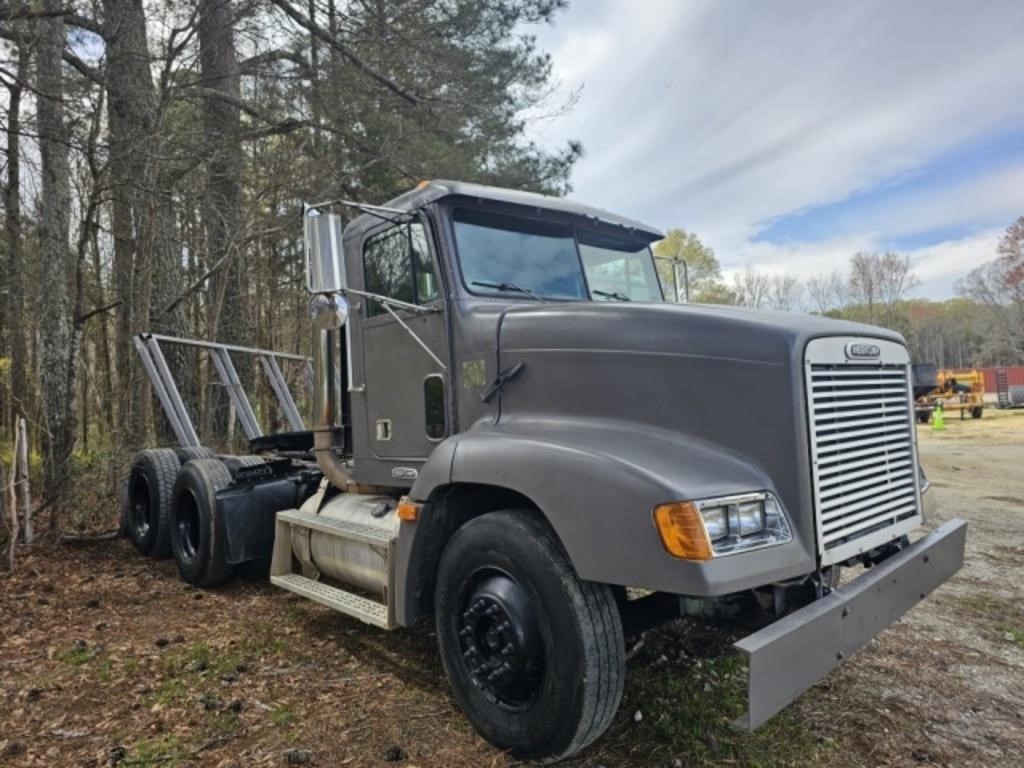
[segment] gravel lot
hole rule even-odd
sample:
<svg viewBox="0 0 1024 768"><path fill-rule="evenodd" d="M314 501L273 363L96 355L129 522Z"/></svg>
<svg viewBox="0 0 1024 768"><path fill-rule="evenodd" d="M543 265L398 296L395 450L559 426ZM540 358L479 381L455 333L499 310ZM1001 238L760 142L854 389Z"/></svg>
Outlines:
<svg viewBox="0 0 1024 768"><path fill-rule="evenodd" d="M385 634L263 585L240 582L221 592L198 592L177 581L173 563L144 561L123 541L105 541L22 556L16 575L0 579L0 766L198 765L239 766L301 764L324 766L504 766L512 763L474 735L448 695L430 627ZM936 523L959 514L970 521L967 565L957 577L752 738L734 733L726 725L739 706L739 676L726 649L738 630L675 623L650 633L630 663L626 700L607 736L570 766L798 765L865 766L889 765L1024 766L1024 511L1024 414L987 413L981 421L950 421L944 434L921 428L922 457L941 506Z"/></svg>

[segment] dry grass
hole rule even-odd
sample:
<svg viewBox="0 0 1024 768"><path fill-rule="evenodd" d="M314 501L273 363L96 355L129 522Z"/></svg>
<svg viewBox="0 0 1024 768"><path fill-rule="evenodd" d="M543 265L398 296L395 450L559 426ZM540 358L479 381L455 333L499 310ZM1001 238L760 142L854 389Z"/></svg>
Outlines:
<svg viewBox="0 0 1024 768"><path fill-rule="evenodd" d="M0 760L3 766L279 766L290 749L317 766L506 766L512 762L478 738L448 695L430 627L384 634L263 585L240 582L222 591L200 592L178 582L172 562L142 560L123 540L36 552L21 559L17 573L0 581ZM1018 500L1024 497L1024 414L986 414L982 421L951 421L943 434L921 429L922 454L942 506L938 522L957 513L970 518L968 562L962 574L752 737L731 730L728 722L742 711L742 679L728 645L740 630L677 622L651 633L631 662L623 706L607 735L570 766L797 766L1024 765L1024 615L1018 586L1024 581L1024 521Z"/></svg>

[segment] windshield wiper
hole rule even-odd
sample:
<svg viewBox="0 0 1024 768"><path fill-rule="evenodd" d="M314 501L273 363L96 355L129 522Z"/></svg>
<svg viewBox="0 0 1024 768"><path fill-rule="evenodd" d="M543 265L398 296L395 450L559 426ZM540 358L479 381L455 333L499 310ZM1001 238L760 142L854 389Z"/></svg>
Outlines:
<svg viewBox="0 0 1024 768"><path fill-rule="evenodd" d="M592 289L591 293L598 295L611 298L619 301L623 301L627 302L632 301L630 297L619 292L608 292L596 289Z"/></svg>
<svg viewBox="0 0 1024 768"><path fill-rule="evenodd" d="M545 303L545 299L540 296L530 289L522 287L516 284L508 282L495 283L486 281L472 281L471 284L477 286L489 288L500 291L518 293L526 295L541 303Z"/></svg>

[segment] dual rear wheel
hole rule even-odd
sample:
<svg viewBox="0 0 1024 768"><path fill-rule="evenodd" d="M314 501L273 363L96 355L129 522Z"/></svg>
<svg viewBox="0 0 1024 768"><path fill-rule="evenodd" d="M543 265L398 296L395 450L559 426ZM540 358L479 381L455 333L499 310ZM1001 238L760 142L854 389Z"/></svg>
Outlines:
<svg viewBox="0 0 1024 768"><path fill-rule="evenodd" d="M207 448L193 449L153 449L142 451L134 460L127 480L122 525L127 535L144 555L158 557L173 555L183 580L196 586L211 587L219 586L231 578L234 568L227 560L226 541L222 524L216 512L216 494L231 483L232 475L227 464L214 456ZM256 457L236 457L237 466L249 466L260 460Z"/></svg>
<svg viewBox="0 0 1024 768"><path fill-rule="evenodd" d="M205 587L215 587L226 583L232 576L234 567L227 562L226 538L222 522L216 511L216 493L230 485L232 479L229 470L219 459L207 459L191 460L183 466L173 488L169 519L171 547L181 578L189 584Z"/></svg>

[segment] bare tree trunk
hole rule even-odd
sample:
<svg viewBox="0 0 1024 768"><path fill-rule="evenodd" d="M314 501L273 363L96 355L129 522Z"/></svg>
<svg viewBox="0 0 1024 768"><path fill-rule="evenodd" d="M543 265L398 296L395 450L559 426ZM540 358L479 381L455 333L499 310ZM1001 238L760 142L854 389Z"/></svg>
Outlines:
<svg viewBox="0 0 1024 768"><path fill-rule="evenodd" d="M18 520L22 521L23 539L26 544L31 544L34 537L32 514L30 504L31 495L30 490L30 472L28 454L29 445L27 431L27 423L24 417L17 418L13 479L15 501L11 508L14 513L16 530ZM16 533L13 540L17 541Z"/></svg>
<svg viewBox="0 0 1024 768"><path fill-rule="evenodd" d="M108 317L101 315L97 321L97 339L96 344L97 376L102 384L96 389L104 394L98 403L108 435L114 435L117 414L114 398L115 389ZM97 286L96 302L98 306L106 306L107 302L104 288L102 259L98 237L99 227L94 227L90 241L92 264ZM116 317L120 318L120 311L125 310L122 303L118 308L119 312Z"/></svg>
<svg viewBox="0 0 1024 768"><path fill-rule="evenodd" d="M22 253L22 235L20 198L21 136L21 112L22 80L27 76L29 67L29 50L27 45L19 42L15 78L9 88L8 118L6 135L8 181L4 189L5 229L8 250L6 320L10 358L10 383L11 405L10 424L14 424L17 416L29 412L27 376L28 360L24 324L24 267Z"/></svg>
<svg viewBox="0 0 1024 768"><path fill-rule="evenodd" d="M203 212L208 263L214 263L227 256L224 266L210 282L209 319L209 337L231 343L247 344L249 340L244 315L243 272L238 240L240 226L242 151L238 136L240 129L240 114L237 105L241 97L239 68L234 39L234 13L231 0L200 0L198 29L202 80L209 91L202 102L205 140L209 151ZM212 432L221 435L229 432L231 416L224 393L220 392L213 400ZM250 362L239 360L239 375L244 382L250 379Z"/></svg>
<svg viewBox="0 0 1024 768"><path fill-rule="evenodd" d="M36 59L38 99L37 117L41 163L41 241L40 256L52 278L47 287L45 308L41 313L39 355L43 420L42 447L44 470L44 495L58 507L65 488L74 439L73 392L69 391L69 375L72 365L71 311L68 291L70 176L66 127L64 123L64 89L62 55L65 42L64 21L58 14L62 7L60 0L44 0L43 8L54 15L40 20ZM56 508L51 518L55 528L58 516Z"/></svg>
<svg viewBox="0 0 1024 768"><path fill-rule="evenodd" d="M177 243L173 203L162 156L161 105L152 75L143 0L103 0L104 18L103 32L107 45L107 85L109 104L110 170L113 199L112 222L114 233L114 279L116 298L121 301L115 354L122 391L129 393L127 418L120 419L128 428L128 443L133 448L145 440L150 410L150 395L143 377L137 375L131 338L134 333L148 330L180 335L184 332L183 309L164 311L182 287L181 251ZM177 350L170 350L168 361L179 380L183 362Z"/></svg>

